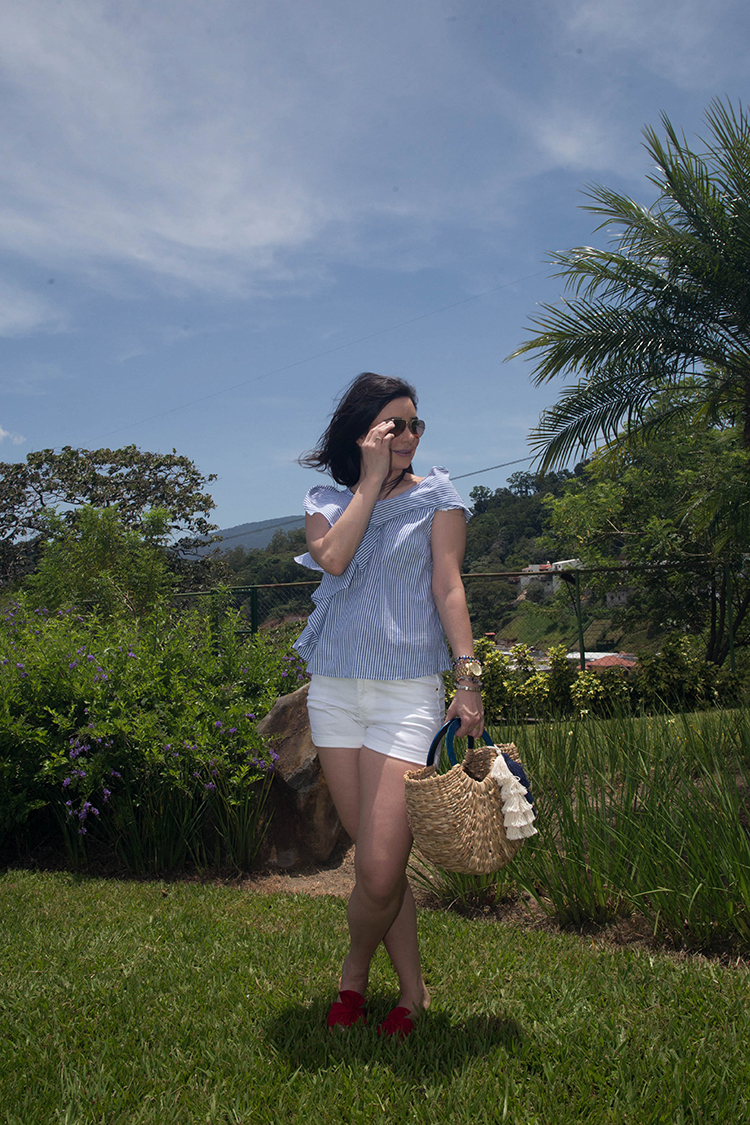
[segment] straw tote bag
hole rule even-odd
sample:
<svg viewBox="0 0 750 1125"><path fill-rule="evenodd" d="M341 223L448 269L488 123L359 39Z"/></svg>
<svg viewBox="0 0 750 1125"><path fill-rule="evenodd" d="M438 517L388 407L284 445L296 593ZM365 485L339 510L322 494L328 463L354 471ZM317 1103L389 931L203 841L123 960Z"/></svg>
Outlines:
<svg viewBox="0 0 750 1125"><path fill-rule="evenodd" d="M518 852L524 840L537 833L533 823L535 813L527 777L518 759L518 753L514 743L495 747L488 735L483 735L484 747L474 749L474 739L469 739L465 758L458 764L452 743L461 720L453 719L438 731L431 745L425 767L404 774L408 820L418 850L429 863L450 871L466 873L491 873L505 866ZM443 736L452 768L444 774L437 773Z"/></svg>

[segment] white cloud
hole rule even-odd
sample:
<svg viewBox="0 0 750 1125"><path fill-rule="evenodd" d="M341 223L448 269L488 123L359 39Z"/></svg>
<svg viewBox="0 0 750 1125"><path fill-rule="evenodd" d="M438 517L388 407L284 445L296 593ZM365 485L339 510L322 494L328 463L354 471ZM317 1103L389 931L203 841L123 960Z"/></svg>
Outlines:
<svg viewBox="0 0 750 1125"><path fill-rule="evenodd" d="M64 0L10 0L0 7L0 59L7 124L0 140L0 247L47 267L63 265L99 290L142 292L144 278L181 293L186 287L242 295L316 288L335 260L409 271L460 253L438 245L440 228L473 231L510 227L523 186L539 174L560 170L597 175L618 167L640 148L637 130L615 101L592 93L619 52L680 82L707 75L722 57L711 25L716 13L694 0L533 0L517 14L516 34L547 60L535 59L534 81L523 80L520 62L499 29L455 32L454 10L470 29L475 5L467 0L377 0L319 0L305 5L293 0ZM44 304L9 315L10 330L29 331L44 320ZM588 69L559 65L582 42ZM739 11L739 0L716 0L725 16Z"/></svg>
<svg viewBox="0 0 750 1125"><path fill-rule="evenodd" d="M406 112L437 94L441 83L424 68L440 66L439 19L413 17L386 0L376 14L366 4L301 6L291 2L217 5L187 0L129 4L128 14L104 0L73 0L51 8L45 0L29 0L0 9L0 60L9 94L11 128L0 148L4 202L0 206L0 241L8 249L46 261L73 257L91 269L113 260L210 288L232 287L241 276L285 276L284 254L305 247L329 225L342 226L363 214L405 215L417 208L386 195L379 177L394 178L399 170L380 167L365 142L368 132L390 129L396 163L402 159L399 99L407 97Z"/></svg>
<svg viewBox="0 0 750 1125"><path fill-rule="evenodd" d="M61 330L64 324L62 315L46 298L10 283L0 281L0 336L8 337L23 336L33 331L44 330L48 331Z"/></svg>
<svg viewBox="0 0 750 1125"><path fill-rule="evenodd" d="M746 70L747 36L747 6L743 0L714 0L709 4L702 0L614 0L558 0L559 12L572 37L588 51L593 50L611 65L613 59L619 52L630 52L644 69L687 89L705 89L730 74L733 62L739 62L742 73Z"/></svg>
<svg viewBox="0 0 750 1125"><path fill-rule="evenodd" d="M18 445L24 443L26 440L25 436L6 430L0 425L0 442L9 439L14 444Z"/></svg>

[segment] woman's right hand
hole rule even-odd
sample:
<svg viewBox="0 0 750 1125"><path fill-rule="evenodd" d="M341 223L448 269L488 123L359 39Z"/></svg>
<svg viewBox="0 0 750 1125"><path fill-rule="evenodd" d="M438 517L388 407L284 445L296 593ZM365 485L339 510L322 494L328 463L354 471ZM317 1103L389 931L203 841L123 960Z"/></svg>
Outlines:
<svg viewBox="0 0 750 1125"><path fill-rule="evenodd" d="M306 525L308 549L314 560L329 574L341 575L353 558L366 531L373 509L391 469L391 444L394 437L392 421L387 420L372 427L357 443L360 447L362 464L360 480L352 490L354 495L341 516L332 526L321 512L306 516Z"/></svg>
<svg viewBox="0 0 750 1125"><path fill-rule="evenodd" d="M392 421L387 420L372 427L364 437L357 439L357 443L360 447L362 459L360 485L367 479L371 479L381 487L391 470L391 444L395 436Z"/></svg>

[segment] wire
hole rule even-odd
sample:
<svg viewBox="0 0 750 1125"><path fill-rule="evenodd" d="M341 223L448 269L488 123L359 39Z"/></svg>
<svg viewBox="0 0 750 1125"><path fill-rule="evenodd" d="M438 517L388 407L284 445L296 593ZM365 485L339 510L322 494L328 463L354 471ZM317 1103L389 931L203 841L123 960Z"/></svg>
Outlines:
<svg viewBox="0 0 750 1125"><path fill-rule="evenodd" d="M529 456L479 470L477 470L457 476L451 476L451 482L497 469L533 460L533 457Z"/></svg>
<svg viewBox="0 0 750 1125"><path fill-rule="evenodd" d="M214 392L185 402L104 433L99 440L165 416L183 408L198 404L300 366L393 331L469 303L513 285L547 274L546 269L522 278L507 282L461 300L368 334L364 336L280 367Z"/></svg>
<svg viewBox="0 0 750 1125"><path fill-rule="evenodd" d="M268 531L275 530L291 524L295 524L302 527L304 520L304 516L289 517L277 522L273 522L266 525L230 536L222 536L221 540L215 539L214 542L227 542L232 540L262 533Z"/></svg>

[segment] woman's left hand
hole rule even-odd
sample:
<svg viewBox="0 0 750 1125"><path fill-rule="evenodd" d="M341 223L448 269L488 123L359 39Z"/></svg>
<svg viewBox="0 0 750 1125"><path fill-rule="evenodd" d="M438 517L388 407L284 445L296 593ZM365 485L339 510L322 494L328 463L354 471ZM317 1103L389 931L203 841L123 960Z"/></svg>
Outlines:
<svg viewBox="0 0 750 1125"><path fill-rule="evenodd" d="M484 730L484 714L481 693L473 691L457 690L445 716L445 722L458 717L461 721L461 726L456 733L456 737L480 737Z"/></svg>

